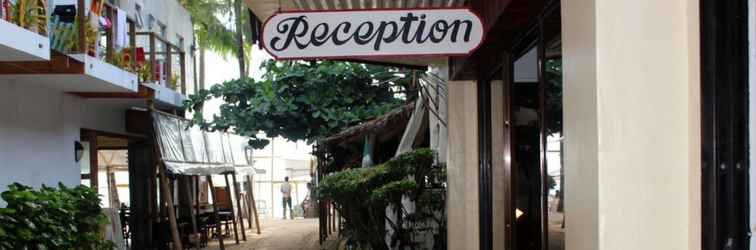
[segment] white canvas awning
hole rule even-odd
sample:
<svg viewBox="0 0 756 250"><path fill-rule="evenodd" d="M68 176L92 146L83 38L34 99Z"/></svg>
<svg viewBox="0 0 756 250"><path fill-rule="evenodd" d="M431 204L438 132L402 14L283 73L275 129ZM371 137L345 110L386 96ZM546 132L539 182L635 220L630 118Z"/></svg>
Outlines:
<svg viewBox="0 0 756 250"><path fill-rule="evenodd" d="M250 152L247 148L247 138L229 133L203 131L195 126L191 126L188 120L169 114L153 110L152 114L156 138L161 156L161 160L169 171L175 174L188 175L212 175L233 172L246 175L252 175L257 172L253 166L253 162L248 162Z"/></svg>

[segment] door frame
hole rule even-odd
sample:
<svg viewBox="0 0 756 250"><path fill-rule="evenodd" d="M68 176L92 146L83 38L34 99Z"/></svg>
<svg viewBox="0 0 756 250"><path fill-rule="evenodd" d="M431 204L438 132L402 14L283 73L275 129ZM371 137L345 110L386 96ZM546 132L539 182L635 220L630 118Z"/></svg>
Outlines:
<svg viewBox="0 0 756 250"><path fill-rule="evenodd" d="M734 1L700 0L701 46L701 142L702 250L734 249L748 249L750 240L749 218L748 177L749 162L748 155L748 91L748 8L746 0Z"/></svg>

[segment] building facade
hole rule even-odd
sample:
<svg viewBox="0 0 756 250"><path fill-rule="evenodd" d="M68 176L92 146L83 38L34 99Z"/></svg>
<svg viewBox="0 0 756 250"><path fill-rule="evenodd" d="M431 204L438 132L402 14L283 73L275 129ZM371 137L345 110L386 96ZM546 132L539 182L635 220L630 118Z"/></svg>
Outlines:
<svg viewBox="0 0 756 250"><path fill-rule="evenodd" d="M193 55L194 34L190 14L175 1L75 1L51 0L42 2L47 3L46 23L30 27L7 15L1 15L0 72L0 168L4 173L0 178L0 191L5 190L9 184L16 182L29 186L54 185L60 182L69 186L84 184L97 185L97 150L127 149L129 143L147 138L128 130L126 111L153 109L182 113L184 96L194 92ZM87 22L85 37L81 38L75 32L73 21L80 17L84 20L99 19L97 23ZM105 178L99 178L99 185L107 185ZM152 28L146 20L152 20L155 24ZM43 31L42 26L50 27Z"/></svg>
<svg viewBox="0 0 756 250"><path fill-rule="evenodd" d="M485 41L474 53L465 56L352 58L346 59L431 69L449 80L442 113L449 120L444 129L433 129L449 142L440 148L448 163L448 249L559 249L578 250L607 249L754 249L749 242L752 218L749 177L749 116L749 63L754 51L748 44L754 34L754 2L698 0L641 1L573 0L427 1L361 1L259 0L246 3L261 24L278 11L379 9L470 8L482 18L485 28Z"/></svg>

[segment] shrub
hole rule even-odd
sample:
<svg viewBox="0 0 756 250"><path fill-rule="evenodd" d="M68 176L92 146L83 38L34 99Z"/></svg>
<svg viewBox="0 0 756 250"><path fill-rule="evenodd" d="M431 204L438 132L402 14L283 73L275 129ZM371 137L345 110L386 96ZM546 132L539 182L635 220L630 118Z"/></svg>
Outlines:
<svg viewBox="0 0 756 250"><path fill-rule="evenodd" d="M70 189L59 183L58 188L44 186L38 190L16 183L9 186L9 189L0 195L7 203L7 207L0 209L0 249L113 249L113 242L103 240L100 234L101 226L108 224L108 218L101 212L99 195L92 189L82 185Z"/></svg>
<svg viewBox="0 0 756 250"><path fill-rule="evenodd" d="M385 240L387 222L394 233L390 235L390 247L415 249L426 240L422 235L429 235L434 242L434 249L446 249L446 215L445 211L446 195L446 166L434 164L435 154L431 149L418 149L375 167L351 169L335 173L325 177L320 183L317 192L321 200L327 199L336 203L341 216L345 218L344 233L348 239L363 248L374 249L390 249ZM387 208L399 215L392 219L386 214ZM412 205L402 203L403 199L411 201ZM406 204L415 208L410 209Z"/></svg>

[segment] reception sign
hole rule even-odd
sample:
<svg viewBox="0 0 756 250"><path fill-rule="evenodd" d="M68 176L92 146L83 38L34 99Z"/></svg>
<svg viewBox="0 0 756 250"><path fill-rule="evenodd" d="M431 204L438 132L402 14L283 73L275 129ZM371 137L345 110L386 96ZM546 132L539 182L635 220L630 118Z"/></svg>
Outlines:
<svg viewBox="0 0 756 250"><path fill-rule="evenodd" d="M281 12L270 17L264 24L262 37L264 47L275 59L312 59L405 56L432 55L462 55L469 54L477 48L483 39L484 29L482 21L475 13L465 8L449 8L447 9L395 9Z"/></svg>

